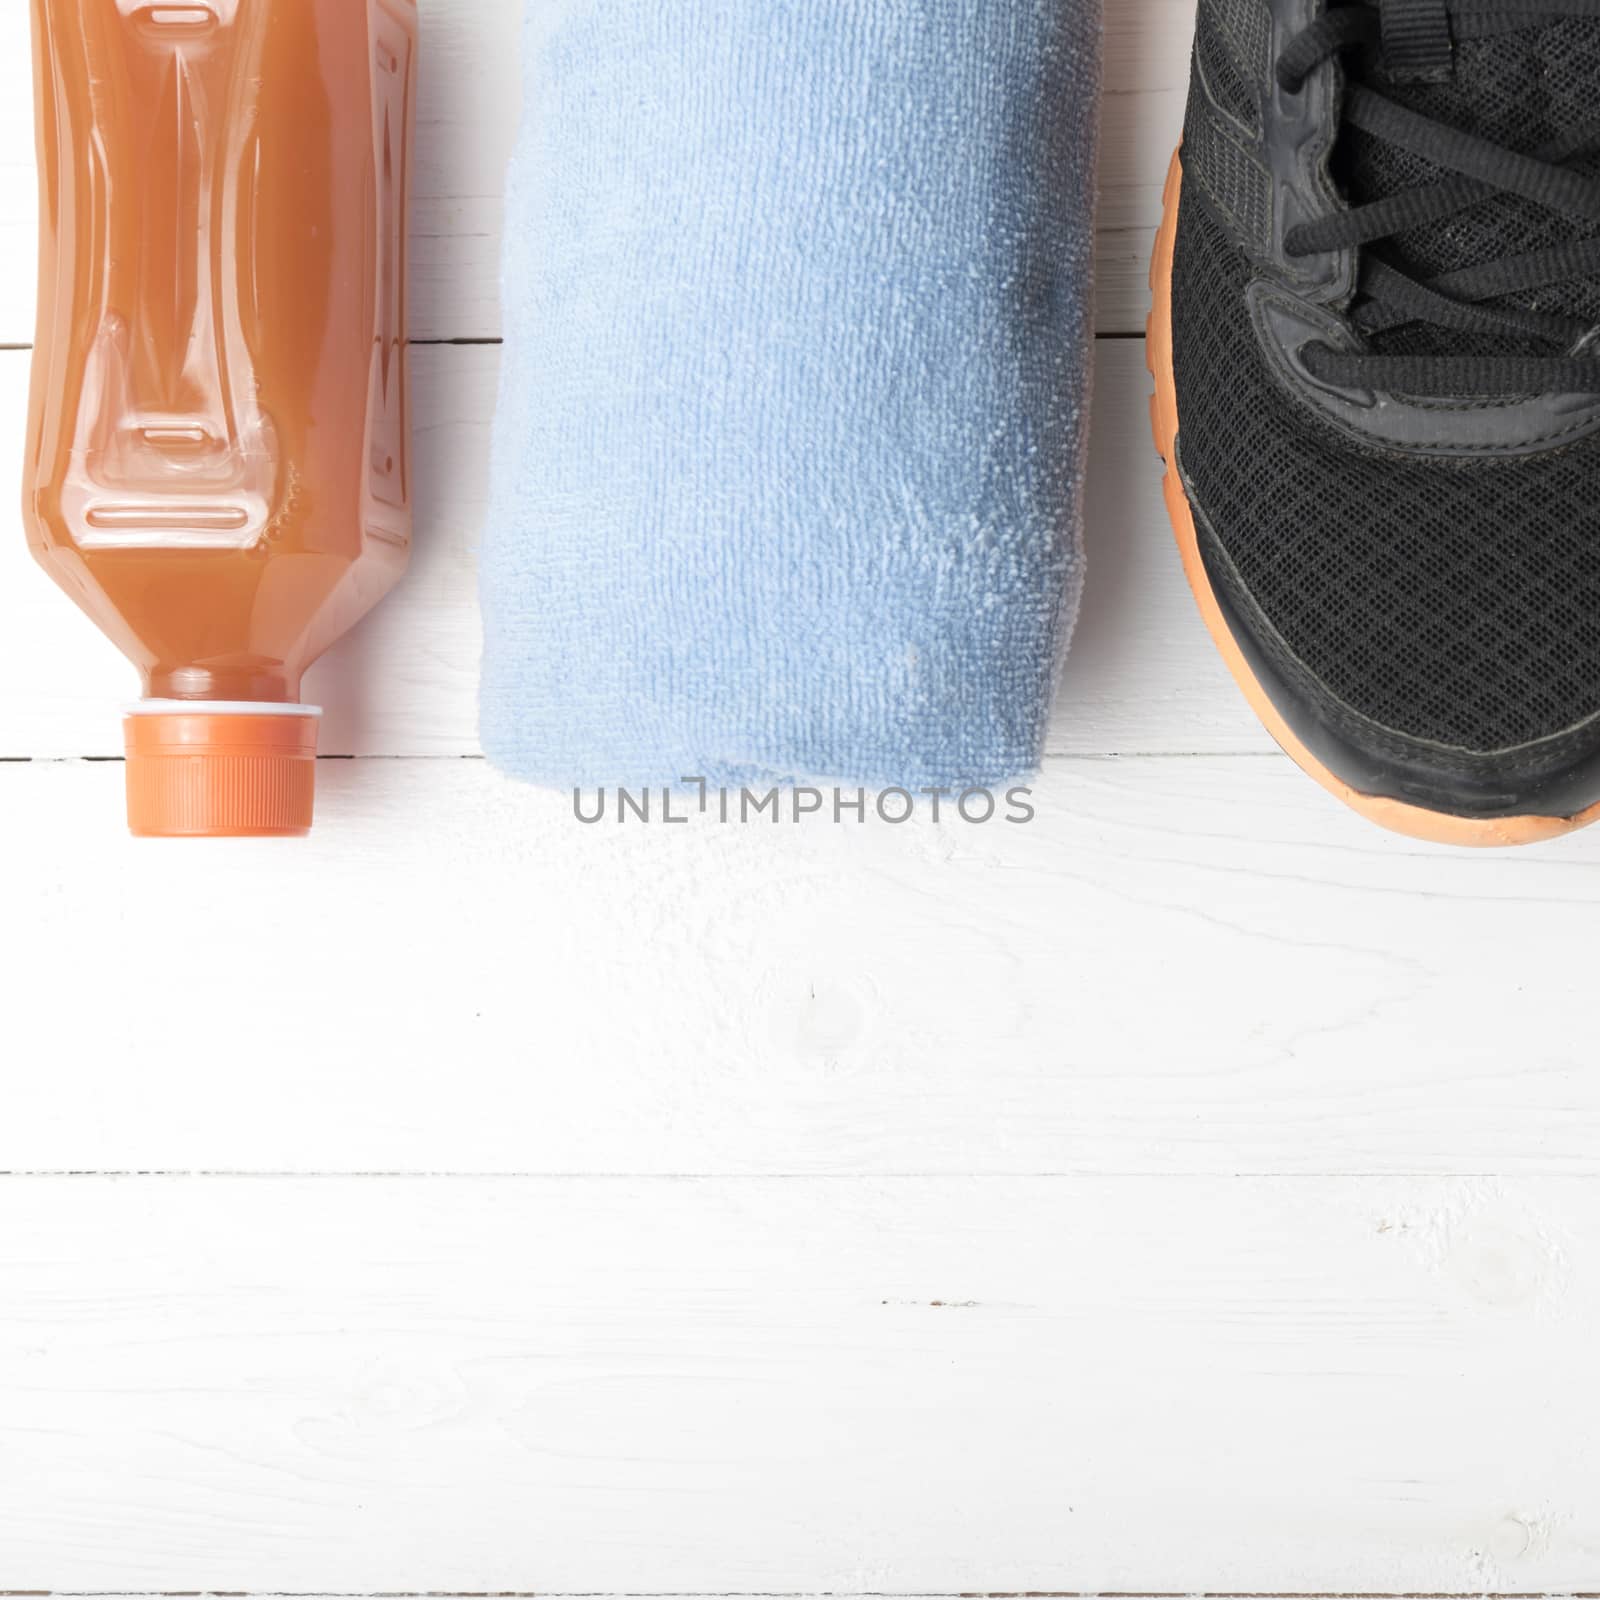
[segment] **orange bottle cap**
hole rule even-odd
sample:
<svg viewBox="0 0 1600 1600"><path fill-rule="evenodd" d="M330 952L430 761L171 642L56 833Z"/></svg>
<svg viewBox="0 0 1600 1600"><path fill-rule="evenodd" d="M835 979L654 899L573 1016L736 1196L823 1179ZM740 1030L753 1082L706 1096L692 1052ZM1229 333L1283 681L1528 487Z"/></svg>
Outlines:
<svg viewBox="0 0 1600 1600"><path fill-rule="evenodd" d="M141 837L241 837L304 836L312 828L319 712L306 707L197 704L191 709L171 702L151 702L128 716L125 725L128 820L131 831Z"/></svg>

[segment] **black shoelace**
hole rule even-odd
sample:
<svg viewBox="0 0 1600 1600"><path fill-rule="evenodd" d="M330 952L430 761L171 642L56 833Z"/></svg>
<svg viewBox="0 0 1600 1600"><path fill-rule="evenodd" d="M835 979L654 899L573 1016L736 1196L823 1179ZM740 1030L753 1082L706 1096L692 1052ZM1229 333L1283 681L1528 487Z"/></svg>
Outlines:
<svg viewBox="0 0 1600 1600"><path fill-rule="evenodd" d="M1291 229L1284 242L1291 255L1352 248L1360 250L1359 301L1350 319L1358 333L1369 337L1418 322L1469 336L1504 336L1548 349L1549 354L1397 354L1339 351L1319 342L1308 346L1303 356L1314 377L1335 387L1434 397L1504 398L1523 395L1600 392L1600 331L1577 318L1483 302L1600 274L1600 236L1508 256L1422 280L1402 269L1374 248L1412 229L1440 224L1497 195L1514 195L1581 224L1600 226L1600 180L1567 164L1600 149L1600 120L1527 155L1415 112L1362 80L1356 51L1409 49L1435 22L1456 39L1481 39L1570 18L1600 19L1600 0L1381 0L1337 4L1293 39L1276 66L1284 92L1298 93L1313 73L1343 57L1349 70L1341 114L1350 125L1450 174L1438 181L1398 191Z"/></svg>

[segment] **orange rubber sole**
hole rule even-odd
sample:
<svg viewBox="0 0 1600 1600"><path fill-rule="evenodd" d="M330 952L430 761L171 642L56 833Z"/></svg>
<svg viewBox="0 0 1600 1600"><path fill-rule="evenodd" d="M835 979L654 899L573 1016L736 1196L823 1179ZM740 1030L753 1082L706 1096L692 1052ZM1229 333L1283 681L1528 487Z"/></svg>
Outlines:
<svg viewBox="0 0 1600 1600"><path fill-rule="evenodd" d="M1439 844L1476 847L1518 846L1557 838L1600 820L1600 803L1573 817L1523 816L1484 819L1462 817L1356 791L1326 768L1290 729L1255 676L1225 620L1202 561L1192 510L1174 463L1179 424L1173 368L1171 286L1182 176L1181 153L1174 155L1164 193L1164 213L1149 277L1154 305L1147 326L1147 363L1155 384L1151 415L1156 447L1166 465L1164 497L1190 586L1215 646L1258 717L1288 756L1323 788L1368 820L1400 834Z"/></svg>

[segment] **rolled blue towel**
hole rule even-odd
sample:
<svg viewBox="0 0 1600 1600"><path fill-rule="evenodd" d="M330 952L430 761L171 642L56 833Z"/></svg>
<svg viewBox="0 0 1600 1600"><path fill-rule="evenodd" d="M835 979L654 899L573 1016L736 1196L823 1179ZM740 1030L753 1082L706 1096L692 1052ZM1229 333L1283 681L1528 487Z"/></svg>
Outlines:
<svg viewBox="0 0 1600 1600"><path fill-rule="evenodd" d="M512 774L556 785L842 781L882 786L997 785L1035 769L1081 582L1079 510L1091 327L1091 254L1100 51L1099 0L529 0L525 116L509 179L504 266L505 347L481 585L486 637L481 720L486 753Z"/></svg>

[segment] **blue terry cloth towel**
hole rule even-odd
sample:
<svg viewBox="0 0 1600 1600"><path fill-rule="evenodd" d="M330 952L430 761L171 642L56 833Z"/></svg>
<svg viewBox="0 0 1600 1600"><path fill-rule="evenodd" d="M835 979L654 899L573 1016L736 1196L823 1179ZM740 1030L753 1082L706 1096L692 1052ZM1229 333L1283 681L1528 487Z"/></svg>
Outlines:
<svg viewBox="0 0 1600 1600"><path fill-rule="evenodd" d="M1078 604L1100 49L1099 0L530 0L526 36L526 111L509 179L504 266L505 347L481 579L486 638L481 722L488 756L515 775L557 786L836 781L882 786L995 785L1031 772L1039 762L1055 677Z"/></svg>

